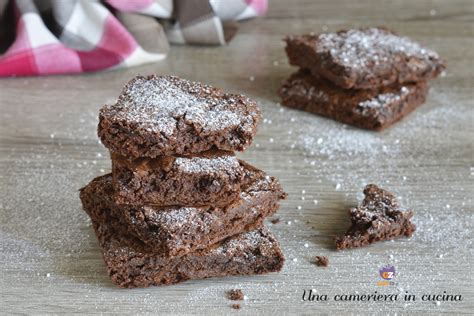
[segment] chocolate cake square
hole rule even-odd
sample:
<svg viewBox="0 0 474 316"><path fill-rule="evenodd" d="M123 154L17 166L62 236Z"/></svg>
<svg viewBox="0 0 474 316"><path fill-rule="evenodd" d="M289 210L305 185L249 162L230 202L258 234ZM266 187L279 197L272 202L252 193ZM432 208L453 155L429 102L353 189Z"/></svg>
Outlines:
<svg viewBox="0 0 474 316"><path fill-rule="evenodd" d="M359 90L343 89L326 80L312 74L308 70L300 69L283 82L278 94L282 97L282 105L320 115L361 128L373 130L381 130L400 120L424 102L428 91L427 85L425 81L409 84L396 84L369 90Z"/></svg>
<svg viewBox="0 0 474 316"><path fill-rule="evenodd" d="M220 89L172 76L152 76L137 76L126 85L115 104L105 106L100 110L99 119L98 134L104 145L112 151L126 157L133 158L184 155L189 155L213 149L229 151L242 151L251 143L261 116L256 102L242 95L225 93Z"/></svg>
<svg viewBox="0 0 474 316"><path fill-rule="evenodd" d="M224 206L239 197L240 188L244 179L245 168L234 154L230 152L212 150L195 155L178 157L172 156L160 156L156 158L143 158L131 160L117 154L112 153L112 168L115 202L118 204L139 205L153 204L163 206L179 205L194 206L203 206L207 205Z"/></svg>
<svg viewBox="0 0 474 316"><path fill-rule="evenodd" d="M394 195L388 191L384 190L373 184L370 184L365 187L364 192L365 198L357 208L350 209L349 214L352 224L344 236L336 238L336 248L341 249L366 246L377 241L388 240L398 237L404 236L411 237L416 227L411 221L413 214L413 210L402 210Z"/></svg>
<svg viewBox="0 0 474 316"><path fill-rule="evenodd" d="M263 228L239 234L204 249L196 250L180 258L169 258L154 252L146 245L129 233L127 228L114 217L110 216L110 212L97 209L88 209L91 220L100 245L108 273L113 283L120 287L126 288L145 287L153 285L163 285L177 283L192 279L199 279L231 275L241 275L260 274L279 271L283 266L284 258L277 240L267 229Z"/></svg>
<svg viewBox="0 0 474 316"><path fill-rule="evenodd" d="M241 163L245 168L244 181L240 197L223 207L211 206L200 207L174 206L167 207L146 205L142 206L117 205L113 199L112 178L110 174L95 179L81 190L81 198L85 211L90 214L102 214L121 223L131 235L140 240L155 252L168 257L178 257L195 250L205 248L235 234L260 227L266 217L275 213L279 206L279 201L286 196L277 180L261 171L241 161Z"/></svg>
<svg viewBox="0 0 474 316"><path fill-rule="evenodd" d="M366 28L346 30L338 32L315 35L290 36L286 38L286 51L290 64L310 70L315 75L320 76L345 89L372 89L382 86L426 81L439 75L445 68L445 63L435 51L423 47L409 38L400 36L385 28Z"/></svg>

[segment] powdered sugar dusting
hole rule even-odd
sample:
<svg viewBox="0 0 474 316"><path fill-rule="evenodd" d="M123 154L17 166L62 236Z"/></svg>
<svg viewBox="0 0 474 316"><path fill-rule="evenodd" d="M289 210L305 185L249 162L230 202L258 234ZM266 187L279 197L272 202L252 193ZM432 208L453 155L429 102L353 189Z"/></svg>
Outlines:
<svg viewBox="0 0 474 316"><path fill-rule="evenodd" d="M150 214L153 221L159 224L159 226L173 230L180 227L184 224L193 224L193 217L201 211L197 208L191 207L178 207L166 210L160 210L158 211L154 208L145 206L144 208L148 210L147 214Z"/></svg>
<svg viewBox="0 0 474 316"><path fill-rule="evenodd" d="M319 42L316 49L320 53L329 53L331 57L338 63L346 67L361 71L370 69L373 65L377 66L386 63L394 63L396 58L400 55L406 56L407 59L412 58L427 60L434 58L439 58L438 54L431 50L422 47L417 43L405 37L398 36L386 30L377 28L370 28L361 30L355 29L344 32L332 33L327 33L319 35Z"/></svg>
<svg viewBox="0 0 474 316"><path fill-rule="evenodd" d="M384 93L376 95L374 98L359 103L358 106L363 109L365 108L372 109L379 109L385 107L406 97L409 93L410 89L404 86L400 88L399 93Z"/></svg>
<svg viewBox="0 0 474 316"><path fill-rule="evenodd" d="M125 87L116 104L103 107L103 113L107 112L117 120L125 121L129 124L133 124L148 131L162 134L166 137L172 137L176 132L179 124L187 124L204 133L209 133L228 128L240 126L244 130L251 130L254 122L252 116L247 113L246 105L241 103L241 99L248 103L253 104L250 100L242 96L226 94L219 90L207 85L170 76L154 76L147 78L139 76L130 81Z"/></svg>
<svg viewBox="0 0 474 316"><path fill-rule="evenodd" d="M251 196L257 193L262 191L266 191L277 181L276 179L272 177L267 175L263 176L263 173L262 176L255 179L254 180L249 186L246 190L246 192L241 192L241 196L247 195L245 196Z"/></svg>
<svg viewBox="0 0 474 316"><path fill-rule="evenodd" d="M248 255L252 254L254 250L261 247L264 248L271 248L274 244L273 239L270 235L270 239L268 236L270 233L264 227L260 230L256 230L243 233L233 238L228 240L221 245L215 250L218 252L232 252L237 250L244 251L248 253Z"/></svg>
<svg viewBox="0 0 474 316"><path fill-rule="evenodd" d="M230 170L228 171L239 169L241 168L240 164L237 157L228 155L230 156L210 157L191 157L193 158L180 157L176 158L174 162L178 169L182 170L184 172L191 173L212 172L216 172Z"/></svg>

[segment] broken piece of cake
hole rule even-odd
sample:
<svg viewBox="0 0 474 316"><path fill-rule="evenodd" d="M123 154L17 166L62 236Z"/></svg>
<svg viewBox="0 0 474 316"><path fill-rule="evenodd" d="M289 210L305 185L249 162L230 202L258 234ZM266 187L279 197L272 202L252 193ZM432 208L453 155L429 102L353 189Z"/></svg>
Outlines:
<svg viewBox="0 0 474 316"><path fill-rule="evenodd" d="M403 210L393 194L373 184L370 184L365 187L364 192L365 198L358 207L349 210L349 214L352 224L345 235L336 238L336 248L340 250L347 248L363 247L378 241L388 240L404 236L411 237L417 227L411 221L413 214L413 210Z"/></svg>

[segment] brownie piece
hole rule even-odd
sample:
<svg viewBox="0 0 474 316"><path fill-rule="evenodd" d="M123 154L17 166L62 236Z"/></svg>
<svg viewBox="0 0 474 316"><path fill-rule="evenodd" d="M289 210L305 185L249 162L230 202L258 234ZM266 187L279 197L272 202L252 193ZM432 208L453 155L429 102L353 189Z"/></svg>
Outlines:
<svg viewBox="0 0 474 316"><path fill-rule="evenodd" d="M101 247L104 260L110 277L113 283L124 288L145 287L153 285L163 285L177 283L192 279L198 279L230 275L239 275L260 274L279 271L283 266L284 258L278 243L274 236L265 228L239 234L207 248L194 251L180 258L169 258L151 251L149 247L129 233L127 227L122 225L115 217L109 216L112 212L88 209L93 226Z"/></svg>
<svg viewBox="0 0 474 316"><path fill-rule="evenodd" d="M126 85L115 104L104 106L100 111L99 117L98 134L103 144L113 152L132 158L180 155L188 155L205 151L213 148L229 151L243 151L251 142L261 117L256 102L242 95L225 93L220 89L172 76L152 76L147 77L137 76Z"/></svg>
<svg viewBox="0 0 474 316"><path fill-rule="evenodd" d="M228 237L238 233L260 227L266 217L275 213L279 206L279 200L286 196L277 180L272 177L266 176L265 173L242 162L245 169L244 184L239 198L224 207L209 206L203 207L188 207L174 206L170 207L117 205L113 200L112 176L108 174L95 179L81 190L81 199L85 210L89 213L105 213L109 217L113 217L128 229L127 231L148 246L155 252L164 256L173 257L182 256L196 249L205 248Z"/></svg>
<svg viewBox="0 0 474 316"><path fill-rule="evenodd" d="M377 87L390 85L396 83L407 83L425 81L439 75L445 68L445 63L436 52L423 47L409 38L399 36L390 30L383 28L365 28L340 31L336 33L328 33L317 35L290 36L286 38L286 51L290 64L311 70L314 75L321 76L345 89L373 89Z"/></svg>
<svg viewBox="0 0 474 316"><path fill-rule="evenodd" d="M419 82L415 84L393 85L370 90L359 90L343 89L323 79L313 75L307 70L300 69L283 82L279 90L283 105L289 107L321 115L351 125L362 128L374 130L381 130L391 125L401 119L420 105L424 103L428 90L426 82Z"/></svg>
<svg viewBox="0 0 474 316"><path fill-rule="evenodd" d="M212 205L217 206L225 206L240 195L240 187L244 178L244 167L232 152L216 151L213 150L191 156L176 157L172 156L162 156L155 158L142 158L131 161L125 157L112 153L112 163L113 185L115 193L115 202L119 204L140 205L153 204L163 206L177 205L196 206Z"/></svg>
<svg viewBox="0 0 474 316"><path fill-rule="evenodd" d="M402 236L410 237L416 229L415 225L411 221L414 212L410 210L405 211L401 209L399 204L393 194L380 188L373 184L370 184L365 187L364 192L365 197L361 204L356 208L350 209L349 214L352 224L344 236L336 238L336 248L340 249L366 246L377 241L387 240Z"/></svg>

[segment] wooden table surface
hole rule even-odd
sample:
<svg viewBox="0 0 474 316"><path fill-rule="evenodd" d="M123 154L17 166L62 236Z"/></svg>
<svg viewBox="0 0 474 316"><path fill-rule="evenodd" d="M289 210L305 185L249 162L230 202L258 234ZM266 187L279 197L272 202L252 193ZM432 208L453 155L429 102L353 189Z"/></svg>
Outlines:
<svg viewBox="0 0 474 316"><path fill-rule="evenodd" d="M1 199L0 204L0 304L2 313L198 313L263 314L366 313L470 313L474 310L473 293L473 156L474 10L472 1L311 1L271 1L268 17L242 23L236 38L226 47L173 46L165 62L122 70L85 75L0 79L0 180ZM108 152L98 141L96 131L98 109L105 103L113 101L124 83L138 73L172 74L216 85L231 91L244 93L258 100L265 118L253 144L241 157L279 178L289 196L278 213L279 224L267 224L279 238L287 260L282 273L262 276L220 278L188 282L173 286L131 290L118 289L109 281L90 222L81 209L77 190L94 177L110 171ZM438 51L448 62L447 74L430 83L431 90L426 104L393 128L381 133L362 131L312 115L282 108L275 92L280 81L296 70L288 65L280 39L285 35L383 24ZM403 205L414 209L418 229L413 238L381 243L362 249L336 252L332 236L343 233L349 224L347 209L358 202L364 185L372 181L400 195ZM343 302L333 300L337 294L370 294L379 293L400 294L397 302ZM377 287L379 268L388 264L396 267L395 286ZM224 291L241 287L247 297L239 311L232 309ZM441 294L462 295L461 302L421 301L424 294ZM311 289L328 297L328 301L302 301L303 290ZM331 262L328 268L317 267L312 262L315 255L326 255ZM416 294L415 302L403 302L403 294Z"/></svg>

